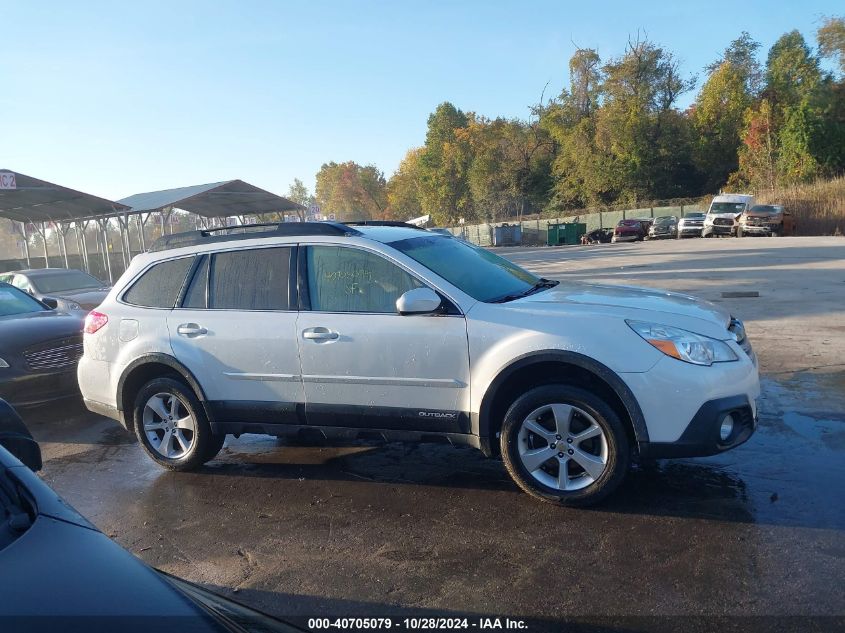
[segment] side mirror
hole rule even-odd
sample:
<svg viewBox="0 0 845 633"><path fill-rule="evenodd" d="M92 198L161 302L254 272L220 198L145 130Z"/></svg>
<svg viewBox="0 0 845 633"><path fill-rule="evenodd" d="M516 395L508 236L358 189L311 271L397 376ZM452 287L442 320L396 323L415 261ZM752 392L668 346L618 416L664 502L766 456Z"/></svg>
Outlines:
<svg viewBox="0 0 845 633"><path fill-rule="evenodd" d="M39 445L33 438L28 429L14 408L0 398L0 445L33 471L41 470L42 465L42 458Z"/></svg>
<svg viewBox="0 0 845 633"><path fill-rule="evenodd" d="M55 311L58 307L58 300L54 298L50 297L45 297L40 300L49 307Z"/></svg>
<svg viewBox="0 0 845 633"><path fill-rule="evenodd" d="M424 314L428 314L436 311L441 305L441 299L439 295L428 287L423 287L410 290L406 292L397 299L396 304L396 308L400 315Z"/></svg>

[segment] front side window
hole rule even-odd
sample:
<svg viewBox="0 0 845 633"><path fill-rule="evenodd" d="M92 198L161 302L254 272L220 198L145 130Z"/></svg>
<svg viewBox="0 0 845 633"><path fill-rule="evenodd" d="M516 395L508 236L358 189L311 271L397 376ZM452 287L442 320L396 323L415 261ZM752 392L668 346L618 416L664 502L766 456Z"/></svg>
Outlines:
<svg viewBox="0 0 845 633"><path fill-rule="evenodd" d="M345 247L323 246L308 247L307 264L309 294L311 309L315 311L331 312L396 313L396 301L406 291L423 286L420 282L395 264L376 254L367 251Z"/></svg>
<svg viewBox="0 0 845 633"><path fill-rule="evenodd" d="M484 302L495 301L502 297L529 292L541 279L505 259L486 250L463 241L439 236L423 236L392 242L390 246L410 257L475 299Z"/></svg>
<svg viewBox="0 0 845 633"><path fill-rule="evenodd" d="M291 248L286 247L221 252L213 255L209 275L208 309L253 310L290 310L289 292Z"/></svg>
<svg viewBox="0 0 845 633"><path fill-rule="evenodd" d="M173 308L176 303L178 296L194 258L190 256L178 259L166 261L156 264L146 271L131 287L122 297L125 302L137 306L159 308Z"/></svg>

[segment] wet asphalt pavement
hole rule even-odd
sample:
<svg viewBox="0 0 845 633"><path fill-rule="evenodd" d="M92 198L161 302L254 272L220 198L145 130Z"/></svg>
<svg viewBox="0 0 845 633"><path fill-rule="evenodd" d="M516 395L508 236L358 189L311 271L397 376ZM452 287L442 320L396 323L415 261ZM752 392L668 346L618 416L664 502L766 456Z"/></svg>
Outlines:
<svg viewBox="0 0 845 633"><path fill-rule="evenodd" d="M230 437L218 459L196 473L170 473L157 468L120 426L70 403L26 413L26 419L45 453L44 479L109 536L147 562L275 615L504 614L547 620L580 616L687 615L845 615L845 280L845 240L831 237L741 240L708 240L570 249L512 249L502 254L544 275L668 287L726 302L745 322L761 361L763 384L759 430L746 445L717 457L659 461L634 469L619 492L601 507L587 510L562 509L532 500L510 481L502 464L473 450L440 445L370 444L298 445L263 436ZM757 288L759 298L722 299L723 290Z"/></svg>

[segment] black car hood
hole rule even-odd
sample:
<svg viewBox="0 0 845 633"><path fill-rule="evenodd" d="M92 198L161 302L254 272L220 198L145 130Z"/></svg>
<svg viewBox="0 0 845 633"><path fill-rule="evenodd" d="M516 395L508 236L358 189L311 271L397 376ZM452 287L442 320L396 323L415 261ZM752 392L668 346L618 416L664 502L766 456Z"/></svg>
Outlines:
<svg viewBox="0 0 845 633"><path fill-rule="evenodd" d="M0 357L3 351L7 353L22 351L38 343L58 339L81 336L84 322L78 315L49 310L36 312L0 317Z"/></svg>

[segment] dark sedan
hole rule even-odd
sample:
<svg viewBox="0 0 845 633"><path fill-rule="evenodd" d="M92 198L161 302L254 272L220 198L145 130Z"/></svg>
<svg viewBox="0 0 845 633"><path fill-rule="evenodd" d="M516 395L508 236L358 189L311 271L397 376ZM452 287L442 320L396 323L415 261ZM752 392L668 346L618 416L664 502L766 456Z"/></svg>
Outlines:
<svg viewBox="0 0 845 633"><path fill-rule="evenodd" d="M55 310L24 292L6 283L0 282L0 396L19 407L35 405L66 397L79 396L76 374L77 363L82 354L82 335L83 321L80 315Z"/></svg>
<svg viewBox="0 0 845 633"><path fill-rule="evenodd" d="M118 631L125 633L147 631L188 633L225 632L285 632L297 630L285 623L179 579L157 572L114 543L55 493L32 471L41 467L40 449L13 408L0 399L0 565L3 581L0 591L0 629L5 633L51 631L75 632Z"/></svg>
<svg viewBox="0 0 845 633"><path fill-rule="evenodd" d="M100 305L110 290L107 284L84 272L76 269L44 268L7 272L0 275L0 281L9 283L57 309L67 311L82 311L86 313Z"/></svg>
<svg viewBox="0 0 845 633"><path fill-rule="evenodd" d="M662 216L656 218L649 230L649 239L672 238L677 238L677 225L678 221L676 216Z"/></svg>

